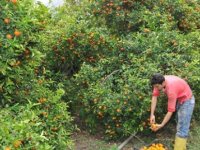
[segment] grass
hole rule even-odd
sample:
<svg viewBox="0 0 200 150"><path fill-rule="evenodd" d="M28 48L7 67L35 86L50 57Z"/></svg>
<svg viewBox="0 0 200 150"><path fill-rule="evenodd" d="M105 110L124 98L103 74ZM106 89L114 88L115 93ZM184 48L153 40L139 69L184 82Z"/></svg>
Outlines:
<svg viewBox="0 0 200 150"><path fill-rule="evenodd" d="M72 138L73 138L75 145L73 149L74 150L117 150L117 144L113 142L105 142L107 141L103 140L103 137L100 137L97 133L96 135L92 135L90 134L85 131L81 131L74 134Z"/></svg>
<svg viewBox="0 0 200 150"><path fill-rule="evenodd" d="M138 148L138 149L146 145L148 145L155 142L160 142L167 146L169 150L173 150L173 146L176 130L176 125L172 123L166 126L161 130L155 133L153 132L149 134L139 134L130 141L122 150L133 150L133 147ZM108 142L103 140L103 137L100 137L98 134L94 135L90 135L89 133L85 132L81 132L74 136L74 140L75 144L74 150L117 150L117 146L119 146L123 141L112 142ZM198 122L193 121L191 127L190 133L190 137L188 138L187 149L188 150L200 150L200 123Z"/></svg>
<svg viewBox="0 0 200 150"><path fill-rule="evenodd" d="M189 136L188 143L188 150L199 150L200 148L200 123L198 122L193 122L193 125L191 127L190 138Z"/></svg>

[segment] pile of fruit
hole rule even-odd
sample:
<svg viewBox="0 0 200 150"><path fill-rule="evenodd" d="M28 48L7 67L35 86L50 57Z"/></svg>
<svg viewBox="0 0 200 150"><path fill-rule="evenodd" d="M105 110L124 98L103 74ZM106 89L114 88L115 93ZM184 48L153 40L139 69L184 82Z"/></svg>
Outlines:
<svg viewBox="0 0 200 150"><path fill-rule="evenodd" d="M154 143L149 146L145 146L140 149L141 150L167 150L167 149L163 144L159 143ZM158 127L159 126L155 123L151 124L150 123L150 127L154 132Z"/></svg>
<svg viewBox="0 0 200 150"><path fill-rule="evenodd" d="M140 150L167 150L167 149L163 144L159 143L155 143L151 144L151 145L147 147L147 146L142 147Z"/></svg>

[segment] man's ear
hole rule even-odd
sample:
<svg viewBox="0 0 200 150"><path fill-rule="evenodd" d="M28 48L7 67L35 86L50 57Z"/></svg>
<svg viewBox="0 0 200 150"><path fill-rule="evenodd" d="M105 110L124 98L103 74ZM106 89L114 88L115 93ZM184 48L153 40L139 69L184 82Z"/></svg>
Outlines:
<svg viewBox="0 0 200 150"><path fill-rule="evenodd" d="M163 81L162 84L162 86L165 86L165 81Z"/></svg>

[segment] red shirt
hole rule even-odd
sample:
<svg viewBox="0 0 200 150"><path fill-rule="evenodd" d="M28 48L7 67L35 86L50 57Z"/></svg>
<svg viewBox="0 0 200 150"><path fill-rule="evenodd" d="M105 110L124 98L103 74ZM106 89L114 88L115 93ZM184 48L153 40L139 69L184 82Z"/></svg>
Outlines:
<svg viewBox="0 0 200 150"><path fill-rule="evenodd" d="M165 77L166 85L164 90L162 91L167 95L168 99L168 111L170 112L174 112L176 109L176 101L177 101L181 104L187 100L189 100L192 96L192 92L189 86L186 81L176 76L171 75L167 75L163 77ZM160 91L156 88L154 88L153 91L152 95L154 96L158 96L160 95Z"/></svg>

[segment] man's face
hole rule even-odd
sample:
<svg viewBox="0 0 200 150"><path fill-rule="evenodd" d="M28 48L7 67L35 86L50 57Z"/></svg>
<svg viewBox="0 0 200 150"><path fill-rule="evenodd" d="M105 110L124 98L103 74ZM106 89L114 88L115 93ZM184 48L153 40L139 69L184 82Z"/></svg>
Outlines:
<svg viewBox="0 0 200 150"><path fill-rule="evenodd" d="M162 90L163 89L163 85L161 84L156 84L152 87L159 89L157 90Z"/></svg>

